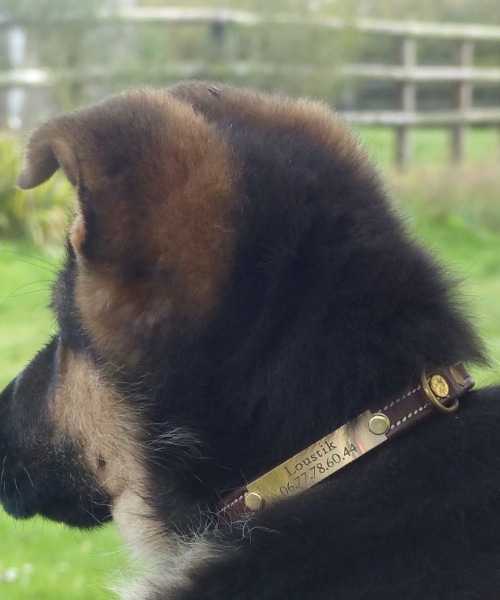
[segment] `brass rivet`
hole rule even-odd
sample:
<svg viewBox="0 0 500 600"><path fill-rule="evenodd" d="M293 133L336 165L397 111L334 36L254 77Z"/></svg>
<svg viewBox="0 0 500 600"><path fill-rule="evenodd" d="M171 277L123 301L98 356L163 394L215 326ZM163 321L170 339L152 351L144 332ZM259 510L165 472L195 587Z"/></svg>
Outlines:
<svg viewBox="0 0 500 600"><path fill-rule="evenodd" d="M449 369L452 376L456 382L457 383L461 386L465 386L466 382L466 381L463 375L460 371L457 364L449 367Z"/></svg>
<svg viewBox="0 0 500 600"><path fill-rule="evenodd" d="M444 398L448 396L449 392L449 387L447 382L442 375L433 375L429 381L429 385L432 391L440 398Z"/></svg>
<svg viewBox="0 0 500 600"><path fill-rule="evenodd" d="M384 414L380 413L375 413L370 419L368 425L370 432L376 435L383 435L389 430L390 426L390 421L388 417Z"/></svg>
<svg viewBox="0 0 500 600"><path fill-rule="evenodd" d="M255 511L259 510L262 506L264 501L261 495L255 492L251 492L246 494L244 499L246 507L251 511Z"/></svg>

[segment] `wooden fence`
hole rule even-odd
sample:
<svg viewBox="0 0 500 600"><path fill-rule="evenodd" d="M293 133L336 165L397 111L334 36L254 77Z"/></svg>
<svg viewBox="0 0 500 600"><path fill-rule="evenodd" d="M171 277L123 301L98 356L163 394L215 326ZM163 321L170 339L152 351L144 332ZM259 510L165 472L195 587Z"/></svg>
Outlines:
<svg viewBox="0 0 500 600"><path fill-rule="evenodd" d="M391 127L395 132L395 161L402 168L409 166L412 159L412 130L416 127L444 127L450 131L450 160L457 162L464 160L468 129L474 126L500 127L500 93L497 97L498 106L485 108L474 106L474 86L487 84L500 87L500 27L407 22L393 22L362 19L348 25L359 35L390 38L399 49L396 60L388 64L356 64L342 65L338 71L329 73L330 77L346 77L362 83L377 82L393 86L397 109L391 107L386 110L347 110L342 113L347 120L355 124ZM240 11L224 10L198 10L167 8L129 8L100 13L99 21L103 23L120 22L139 26L146 23L172 27L187 25L197 25L208 28L212 34L213 42L220 47L221 39L236 35L240 28L300 26L331 30L333 34L345 27L345 23L334 18L304 18L288 15L259 15ZM62 79L81 78L82 74L54 72L44 68L23 68L19 48L22 43L22 24L9 22L0 18L0 31L9 31L21 38L10 54L11 68L0 73L0 90L7 90L13 98L27 88L51 87ZM418 46L424 40L435 40L453 44L455 48L453 64L434 66L419 65ZM447 83L451 102L448 110L421 110L417 103L419 87L433 82ZM206 60L179 61L173 56L164 67L164 72L179 77L191 77L206 71ZM228 65L232 71L241 76L284 68L261 60L233 60L229 56ZM490 44L492 49L488 66L475 66L475 47L479 43L483 46ZM89 82L110 76L110 68L93 68L83 75ZM287 65L299 77L315 69L313 60L309 64ZM12 125L17 127L16 114L9 116Z"/></svg>

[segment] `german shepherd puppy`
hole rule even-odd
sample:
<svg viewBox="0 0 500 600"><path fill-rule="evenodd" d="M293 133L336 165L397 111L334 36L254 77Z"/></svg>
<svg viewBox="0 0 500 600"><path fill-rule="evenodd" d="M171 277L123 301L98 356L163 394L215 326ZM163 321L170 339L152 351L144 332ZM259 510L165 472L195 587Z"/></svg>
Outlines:
<svg viewBox="0 0 500 600"><path fill-rule="evenodd" d="M60 330L0 396L0 497L6 511L19 519L38 514L82 529L115 520L126 541L148 564L123 596L136 600L498 600L500 592L500 388L468 392L470 378L459 362L483 362L483 347L457 302L448 276L409 235L389 205L376 173L343 122L321 105L203 83L183 83L165 91L145 90L124 94L48 122L32 134L19 187L38 187L60 167L76 190L77 211L68 235L66 259L53 290L52 308ZM424 392L429 401L411 407L405 405ZM365 454L368 443L387 442ZM459 402L450 391L455 385L463 396Z"/></svg>

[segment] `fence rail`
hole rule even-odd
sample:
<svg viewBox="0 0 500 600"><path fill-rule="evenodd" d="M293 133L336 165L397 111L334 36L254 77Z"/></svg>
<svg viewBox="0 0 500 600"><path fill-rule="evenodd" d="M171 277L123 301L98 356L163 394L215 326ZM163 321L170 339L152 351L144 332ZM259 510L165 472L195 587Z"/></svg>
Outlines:
<svg viewBox="0 0 500 600"><path fill-rule="evenodd" d="M304 18L288 14L260 15L243 11L172 8L137 8L100 11L98 21L106 24L118 22L139 26L144 23L173 26L196 25L208 27L217 32L218 42L230 29L233 35L240 28L254 28L262 25L277 27L297 26L339 31L347 26L362 35L391 37L397 46L396 60L391 64L345 64L336 72L325 71L324 77L346 77L365 83L376 82L394 86L396 109L346 111L342 113L346 119L356 124L393 127L395 131L396 141L395 160L400 167L407 167L412 161L412 129L420 126L447 127L450 131L450 158L457 162L464 160L467 134L470 127L482 125L500 127L500 106L491 108L482 108L474 105L474 89L477 84L500 85L500 57L492 51L493 66L475 66L475 43L500 43L500 27L407 22L402 23L365 19L360 19L347 24L336 18ZM11 69L0 72L0 90L11 90L18 95L20 90L55 86L60 81L90 82L120 77L120 69L105 67L89 69L83 73L70 70L53 71L43 68L24 68L18 56L11 60ZM240 76L289 70L300 77L311 73L316 68L314 63L278 65L258 60L234 60L229 57L228 66L232 72ZM430 39L451 42L455 48L452 65L432 66L418 65L418 43ZM418 108L417 99L419 86L436 82L447 84L452 107L446 110L423 111ZM174 58L162 69L162 73L178 77L192 77L206 70L207 64L201 60L181 61ZM0 31L20 31L29 26L29 21L13 23L0 16Z"/></svg>

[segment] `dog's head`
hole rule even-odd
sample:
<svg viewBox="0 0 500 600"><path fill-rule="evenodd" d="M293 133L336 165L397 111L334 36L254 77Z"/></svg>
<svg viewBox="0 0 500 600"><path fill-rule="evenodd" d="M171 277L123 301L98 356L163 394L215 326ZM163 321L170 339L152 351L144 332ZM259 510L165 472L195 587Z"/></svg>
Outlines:
<svg viewBox="0 0 500 600"><path fill-rule="evenodd" d="M37 186L61 168L77 192L77 213L68 235L66 260L53 289L52 308L60 331L0 396L0 497L7 511L19 518L39 514L84 528L114 517L127 528L131 513L161 520L163 528L188 529L212 510L223 494L271 467L360 412L373 397L386 397L428 366L478 358L481 352L472 331L451 303L447 282L431 260L407 235L389 207L371 167L344 124L325 108L312 102L286 100L221 86L187 83L165 91L140 91L111 98L103 103L50 121L31 135L25 169L17 181L22 189Z"/></svg>

